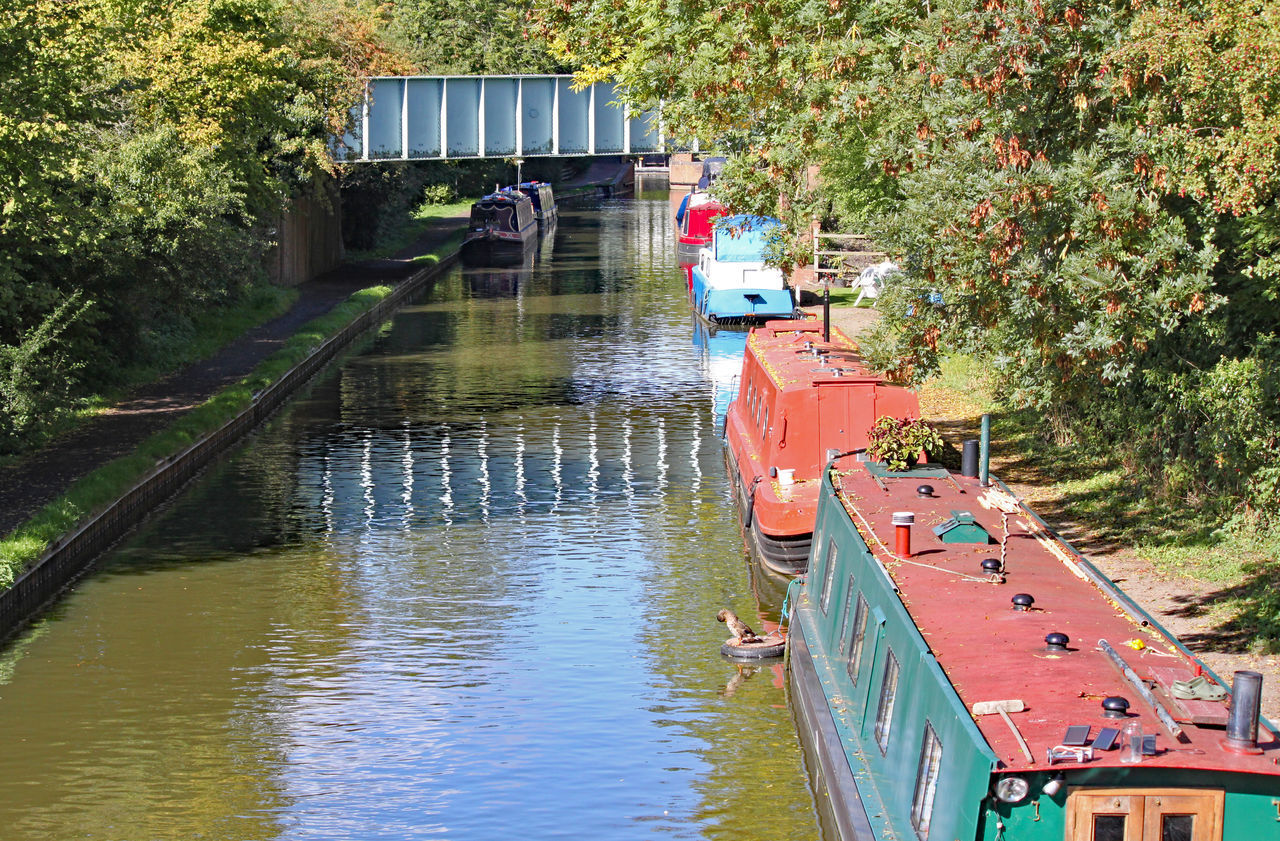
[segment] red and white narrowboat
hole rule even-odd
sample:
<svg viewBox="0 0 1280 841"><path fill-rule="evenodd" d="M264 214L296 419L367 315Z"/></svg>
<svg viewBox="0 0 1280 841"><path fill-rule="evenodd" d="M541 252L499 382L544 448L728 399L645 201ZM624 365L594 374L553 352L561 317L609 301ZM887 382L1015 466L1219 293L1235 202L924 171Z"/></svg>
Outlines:
<svg viewBox="0 0 1280 841"><path fill-rule="evenodd" d="M682 201L676 217L679 230L677 249L677 260L685 275L687 283L691 283L691 268L698 263L700 250L712 242L715 220L726 214L726 208L704 191L695 191L687 195Z"/></svg>

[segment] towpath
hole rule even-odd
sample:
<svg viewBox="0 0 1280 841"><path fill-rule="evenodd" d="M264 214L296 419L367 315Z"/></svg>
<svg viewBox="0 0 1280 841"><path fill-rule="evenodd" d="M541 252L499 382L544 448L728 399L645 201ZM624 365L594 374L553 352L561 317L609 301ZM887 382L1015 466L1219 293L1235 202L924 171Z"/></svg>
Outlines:
<svg viewBox="0 0 1280 841"><path fill-rule="evenodd" d="M467 210L457 215L436 219L416 241L389 259L347 263L298 287L299 295L291 310L233 340L213 356L138 389L106 411L49 442L46 446L0 468L0 535L7 535L64 492L77 480L114 459L131 453L144 441L226 387L237 382L278 349L305 324L324 315L355 292L370 286L401 283L421 268L412 258L432 252L466 224Z"/></svg>

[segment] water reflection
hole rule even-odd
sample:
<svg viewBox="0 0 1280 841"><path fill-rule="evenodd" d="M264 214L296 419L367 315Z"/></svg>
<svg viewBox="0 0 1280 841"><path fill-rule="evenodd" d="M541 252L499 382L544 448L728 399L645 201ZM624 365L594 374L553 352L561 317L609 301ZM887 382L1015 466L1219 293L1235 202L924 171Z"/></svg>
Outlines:
<svg viewBox="0 0 1280 841"><path fill-rule="evenodd" d="M0 821L6 839L87 838L331 839L637 837L766 839L815 837L814 820L778 669L745 670L720 658L720 606L751 615L754 601L731 506L701 353L693 344L663 201L567 210L556 233L553 257L515 280L515 295L480 293L472 276L457 271L316 384L243 449L210 471L0 659L0 729L15 736L0 758Z"/></svg>

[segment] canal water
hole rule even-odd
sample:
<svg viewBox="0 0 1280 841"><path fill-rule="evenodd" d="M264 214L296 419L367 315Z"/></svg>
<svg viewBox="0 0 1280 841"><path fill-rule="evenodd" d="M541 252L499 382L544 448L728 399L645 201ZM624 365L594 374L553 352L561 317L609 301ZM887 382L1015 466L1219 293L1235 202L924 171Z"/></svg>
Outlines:
<svg viewBox="0 0 1280 841"><path fill-rule="evenodd" d="M675 257L668 203L662 197L569 208L532 267L506 271L455 270L329 371L237 452L225 458L105 561L46 617L0 653L0 837L21 839L279 839L722 838L737 841L817 838L816 820L778 663L743 668L718 654L727 631L714 617L722 606L754 619L760 611L728 491L716 416L726 383L714 381L715 349L693 330Z"/></svg>

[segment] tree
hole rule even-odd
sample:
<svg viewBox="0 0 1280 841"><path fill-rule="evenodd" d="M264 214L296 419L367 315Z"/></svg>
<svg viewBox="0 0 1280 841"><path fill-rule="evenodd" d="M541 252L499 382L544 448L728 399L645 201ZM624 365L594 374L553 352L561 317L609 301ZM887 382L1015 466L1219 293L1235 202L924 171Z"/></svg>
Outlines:
<svg viewBox="0 0 1280 841"><path fill-rule="evenodd" d="M542 0L537 14L561 57L582 62L586 79L616 76L641 105L663 100L665 121L678 135L735 152L717 190L742 209L783 214L794 230L806 230L812 217L869 231L907 270L878 304L884 316L867 349L870 361L915 382L936 372L941 354L957 350L975 355L995 370L1006 403L1041 410L1059 435L1122 444L1174 491L1188 490L1175 476L1193 476L1199 493L1257 495L1280 485L1277 427L1275 178L1280 157L1275 110L1277 19L1273 3L1186 5L1176 0L1137 4L1084 0L931 0L927 3L768 0L762 4L643 3L626 0ZM1236 396L1243 412L1226 415L1205 389ZM807 167L822 169L817 189L808 189Z"/></svg>

